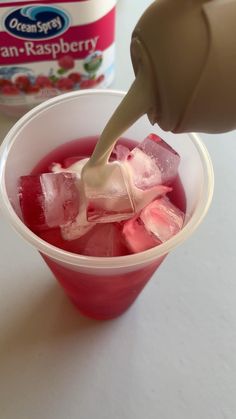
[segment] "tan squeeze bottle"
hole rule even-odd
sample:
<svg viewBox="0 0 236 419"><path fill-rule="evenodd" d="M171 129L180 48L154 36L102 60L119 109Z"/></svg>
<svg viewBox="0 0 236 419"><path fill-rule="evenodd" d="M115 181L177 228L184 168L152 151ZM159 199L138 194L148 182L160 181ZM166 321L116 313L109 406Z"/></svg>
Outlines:
<svg viewBox="0 0 236 419"><path fill-rule="evenodd" d="M155 91L153 104L150 104L151 120L155 120L161 128L167 131L180 132L194 131L216 133L236 129L236 0L157 0L149 7L138 22L133 33L131 45L131 56L136 75L143 64L143 55L152 73L152 79L146 81L152 85Z"/></svg>
<svg viewBox="0 0 236 419"><path fill-rule="evenodd" d="M128 92L108 122L97 144L93 154L83 171L83 178L86 183L94 187L108 177L108 172L105 167L115 143L119 136L142 115L147 114L152 124L157 123L164 131L181 132L201 132L218 133L236 129L236 0L156 0L144 13L133 31L131 43L131 57L136 77ZM96 169L96 177L91 172Z"/></svg>

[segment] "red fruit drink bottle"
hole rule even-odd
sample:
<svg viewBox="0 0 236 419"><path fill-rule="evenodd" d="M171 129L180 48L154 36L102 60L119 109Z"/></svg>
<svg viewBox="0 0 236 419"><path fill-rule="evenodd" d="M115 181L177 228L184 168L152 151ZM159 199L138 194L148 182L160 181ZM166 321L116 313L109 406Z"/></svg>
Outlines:
<svg viewBox="0 0 236 419"><path fill-rule="evenodd" d="M67 91L96 87L105 88L112 82L114 75L114 36L115 8L116 0L89 0L65 1L59 0L57 4L43 0L39 2L33 1L19 1L18 3L7 1L1 1L0 8L0 111L13 116L20 116L34 106L51 97Z"/></svg>

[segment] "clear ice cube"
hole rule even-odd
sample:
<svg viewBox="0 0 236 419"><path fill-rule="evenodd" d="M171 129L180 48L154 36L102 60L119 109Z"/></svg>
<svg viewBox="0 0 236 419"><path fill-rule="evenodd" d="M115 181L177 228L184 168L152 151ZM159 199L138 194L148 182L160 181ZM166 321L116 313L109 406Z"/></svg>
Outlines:
<svg viewBox="0 0 236 419"><path fill-rule="evenodd" d="M69 173L46 173L41 175L29 176L23 176L20 178L19 191L19 197L23 218L26 224L34 230L37 231L62 225L75 219L79 211L79 192L76 183L76 175Z"/></svg>
<svg viewBox="0 0 236 419"><path fill-rule="evenodd" d="M154 159L136 146L130 153L127 159L124 163L127 169L130 174L131 179L134 186L142 190L149 189L157 185L161 184L162 179L161 178L161 173Z"/></svg>
<svg viewBox="0 0 236 419"><path fill-rule="evenodd" d="M151 134L137 147L153 160L159 169L161 174L161 179L160 183L168 184L172 182L177 175L178 171L178 167L180 162L180 157L178 153L168 144L158 136L154 134Z"/></svg>

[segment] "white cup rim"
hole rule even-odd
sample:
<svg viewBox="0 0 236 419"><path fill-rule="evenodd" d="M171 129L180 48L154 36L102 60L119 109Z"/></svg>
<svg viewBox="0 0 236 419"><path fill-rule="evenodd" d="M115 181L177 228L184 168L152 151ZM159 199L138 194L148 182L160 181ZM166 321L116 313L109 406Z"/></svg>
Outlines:
<svg viewBox="0 0 236 419"><path fill-rule="evenodd" d="M48 100L35 107L20 118L7 134L0 148L0 183L1 207L4 214L14 229L28 242L32 245L40 252L59 262L82 267L80 268L113 269L127 267L138 267L155 261L168 253L186 240L197 228L204 218L208 210L212 200L214 187L214 174L211 160L208 152L204 144L195 133L186 134L192 142L196 148L200 157L204 173L204 184L205 192L203 198L199 201L191 218L180 232L164 243L160 245L140 253L117 257L93 257L80 255L68 252L51 245L37 236L22 222L15 212L8 198L4 179L5 165L9 151L14 143L16 134L33 118L41 112L46 110L60 102L69 100L74 97L78 97L82 95L109 95L124 96L125 92L116 90L105 90L93 89L66 93Z"/></svg>

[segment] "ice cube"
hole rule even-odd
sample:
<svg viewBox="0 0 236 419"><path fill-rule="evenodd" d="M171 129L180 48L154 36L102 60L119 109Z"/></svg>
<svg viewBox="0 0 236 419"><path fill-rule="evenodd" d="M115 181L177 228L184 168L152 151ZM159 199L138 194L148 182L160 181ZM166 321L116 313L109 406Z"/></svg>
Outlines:
<svg viewBox="0 0 236 419"><path fill-rule="evenodd" d="M142 221L139 216L135 216L129 220L124 223L123 230L123 235L126 243L128 247L132 253L138 253L144 251L153 247L157 245L162 243L154 237L148 233Z"/></svg>
<svg viewBox="0 0 236 419"><path fill-rule="evenodd" d="M94 222L103 223L121 221L130 218L134 213L134 207L130 193L128 181L125 171L121 164L117 162L112 162L98 168L92 167L84 174L88 177L83 179L84 190L87 202L87 218L89 222ZM99 177L97 180L96 178L99 172Z"/></svg>
<svg viewBox="0 0 236 419"><path fill-rule="evenodd" d="M183 226L184 218L184 213L171 203L167 197L163 198L157 199L144 208L139 215L124 223L123 232L127 245L131 251L135 253L149 249L166 241L179 232Z"/></svg>
<svg viewBox="0 0 236 419"><path fill-rule="evenodd" d="M155 235L156 238L162 242L165 242L180 231L183 225L184 219L184 214L181 210L171 203L171 201L167 198L162 198L154 201L146 207L141 211L140 218L143 222L147 231Z"/></svg>
<svg viewBox="0 0 236 419"><path fill-rule="evenodd" d="M78 252L83 255L87 256L104 257L108 257L121 256L128 253L126 246L124 244L123 239L120 228L116 224L108 223L110 224L103 223L105 224L98 224L91 229L88 233L84 235L76 242L78 247Z"/></svg>
<svg viewBox="0 0 236 419"><path fill-rule="evenodd" d="M118 160L125 165L129 173L133 185L137 188L144 190L152 188L157 185L164 184L170 184L177 175L180 158L177 152L173 149L163 140L155 134L151 134L130 152L129 152L127 147L118 144L115 148L113 152Z"/></svg>
<svg viewBox="0 0 236 419"><path fill-rule="evenodd" d="M75 240L81 237L94 227L96 223L90 222L87 221L86 211L85 213L82 209L82 212L80 206L80 212L76 218L76 219L71 222L69 222L66 224L61 226L61 234L64 240L69 240L67 241Z"/></svg>
<svg viewBox="0 0 236 419"><path fill-rule="evenodd" d="M19 191L19 199L23 217L26 224L35 231L39 231L43 229L55 227L65 224L70 221L74 220L79 211L79 191L76 182L76 175L69 173L46 173L41 175L29 176L23 176L20 178Z"/></svg>
<svg viewBox="0 0 236 419"><path fill-rule="evenodd" d="M172 191L172 188L166 185L161 185L161 173L158 167L155 162L151 157L146 155L141 149L135 148L129 155L127 160L123 164L127 174L129 182L130 196L132 196L133 203L136 214L143 208L155 199L160 197Z"/></svg>
<svg viewBox="0 0 236 419"><path fill-rule="evenodd" d="M162 139L158 136L154 134L151 134L137 147L141 150L155 162L161 173L161 183L168 184L172 182L177 175L179 163L180 163L180 157L178 153L168 144Z"/></svg>
<svg viewBox="0 0 236 419"><path fill-rule="evenodd" d="M61 227L61 234L64 240L65 240L69 241L78 239L84 235L91 229L93 228L96 223L90 222L87 219L87 202L84 196L84 191L79 179L78 184L78 185L80 192L80 203L79 212L76 218L70 222L62 226Z"/></svg>
<svg viewBox="0 0 236 419"><path fill-rule="evenodd" d="M142 190L149 189L157 185L161 184L162 180L160 171L154 159L143 151L136 146L130 153L127 159L124 163L130 175L131 180L134 186Z"/></svg>

